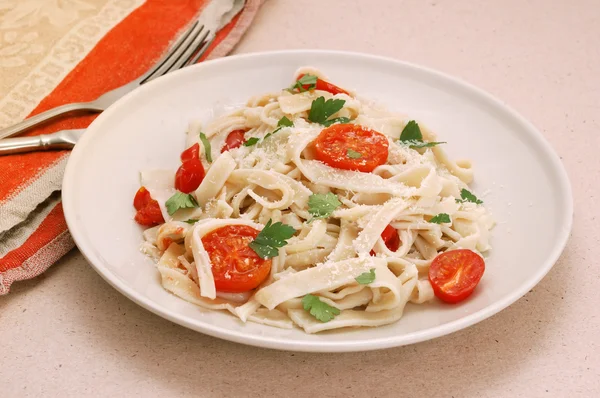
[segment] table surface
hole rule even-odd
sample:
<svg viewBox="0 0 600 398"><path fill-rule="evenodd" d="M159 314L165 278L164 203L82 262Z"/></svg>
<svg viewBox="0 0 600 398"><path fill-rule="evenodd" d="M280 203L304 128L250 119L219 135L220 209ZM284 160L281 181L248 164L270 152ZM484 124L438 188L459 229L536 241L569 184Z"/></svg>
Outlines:
<svg viewBox="0 0 600 398"><path fill-rule="evenodd" d="M76 249L38 279L14 284L10 295L0 298L0 388L2 396L195 396L220 397L257 396L432 397L550 397L555 396L600 397L600 230L596 200L600 199L600 185L591 174L600 171L600 45L600 5L597 0L529 0L470 1L466 0L424 0L350 1L268 0L235 53L297 48L350 50L381 55L425 65L459 77L494 94L531 120L558 152L571 178L576 211L572 236L560 260L538 286L508 309L464 331L423 343L381 351L343 354L292 353L256 348L223 341L180 327L139 307L105 283Z"/></svg>

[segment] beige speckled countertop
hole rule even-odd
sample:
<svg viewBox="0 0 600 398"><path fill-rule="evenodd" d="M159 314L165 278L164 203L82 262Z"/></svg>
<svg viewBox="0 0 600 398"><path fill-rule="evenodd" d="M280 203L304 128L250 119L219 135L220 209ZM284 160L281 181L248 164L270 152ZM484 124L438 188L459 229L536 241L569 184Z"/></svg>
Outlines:
<svg viewBox="0 0 600 398"><path fill-rule="evenodd" d="M175 325L137 306L108 285L88 265L80 253L75 250L38 279L14 284L11 294L0 299L0 397L49 396L240 397L244 396L355 397L600 397L600 216L596 203L600 196L600 185L595 177L600 170L600 2L596 0L489 0L427 0L347 1L271 0L267 2L236 53L295 48L343 49L378 54L425 65L460 77L496 95L532 121L561 156L572 181L576 210L572 236L560 260L536 288L508 309L468 329L424 343L382 351L333 355L281 352L239 345L209 337Z"/></svg>

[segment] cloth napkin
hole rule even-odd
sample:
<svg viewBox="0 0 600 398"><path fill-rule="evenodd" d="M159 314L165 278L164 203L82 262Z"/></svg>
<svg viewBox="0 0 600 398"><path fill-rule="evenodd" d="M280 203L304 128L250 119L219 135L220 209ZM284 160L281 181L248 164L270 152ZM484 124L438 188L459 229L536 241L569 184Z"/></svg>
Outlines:
<svg viewBox="0 0 600 398"><path fill-rule="evenodd" d="M96 3L74 1L62 5L44 0L17 2L8 12L0 13L0 128L61 104L92 100L106 91L122 85L143 74L169 47L190 22L197 19L217 35L201 61L224 56L232 50L251 23L263 0L128 0L92 0ZM42 273L75 246L66 226L60 196L63 173L70 151L48 151L0 157L0 295L7 294L13 282L32 278ZM97 115L70 116L29 132L25 135L47 134L63 129L87 127ZM45 51L46 55L31 69L28 60ZM45 43L44 28L59 38L52 43Z"/></svg>

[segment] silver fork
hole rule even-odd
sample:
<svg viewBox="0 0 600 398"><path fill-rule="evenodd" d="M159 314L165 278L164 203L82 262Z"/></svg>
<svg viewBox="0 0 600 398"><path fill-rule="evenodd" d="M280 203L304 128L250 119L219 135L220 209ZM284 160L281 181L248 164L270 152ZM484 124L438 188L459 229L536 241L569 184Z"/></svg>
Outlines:
<svg viewBox="0 0 600 398"><path fill-rule="evenodd" d="M14 125L0 130L0 139L19 134L31 128L64 114L76 111L84 111L101 112L107 108L123 96L141 85L165 74L196 62L201 57L208 47L209 43L205 41L210 33L209 29L204 32L204 26L194 22L192 26L177 40L168 52L145 73L136 79L122 86L109 91L92 101L67 104L43 112ZM3 139L4 147L8 145ZM1 155L7 153L0 150Z"/></svg>

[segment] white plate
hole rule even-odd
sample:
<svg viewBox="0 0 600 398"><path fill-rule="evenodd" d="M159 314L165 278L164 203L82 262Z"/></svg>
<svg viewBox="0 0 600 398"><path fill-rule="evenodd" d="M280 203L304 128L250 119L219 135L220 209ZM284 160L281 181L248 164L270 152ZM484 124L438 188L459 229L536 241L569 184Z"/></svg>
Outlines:
<svg viewBox="0 0 600 398"><path fill-rule="evenodd" d="M144 86L123 98L94 121L72 153L64 176L63 205L68 225L78 247L101 276L122 293L143 307L173 322L216 337L251 345L288 350L334 352L378 349L423 341L467 327L496 313L514 302L535 286L554 264L566 244L572 221L572 199L568 178L557 156L539 132L519 115L485 92L449 76L421 67L385 58L344 52L312 51L286 51L237 56L204 63L170 74ZM486 262L486 273L473 296L459 305L445 305L438 302L426 305L408 305L404 317L397 323L384 327L355 329L309 335L298 329L284 330L252 323L243 324L228 313L205 311L167 292L160 286L158 272L138 250L142 230L133 220L132 199L139 186L138 170L153 168L177 168L184 145L184 133L190 120L211 118L213 108L244 103L250 96L288 86L295 70L306 65L318 67L336 84L354 89L362 96L377 100L392 110L405 113L423 122L437 132L452 158L472 158L475 169L474 191L482 196L498 222L492 237L493 250Z"/></svg>

